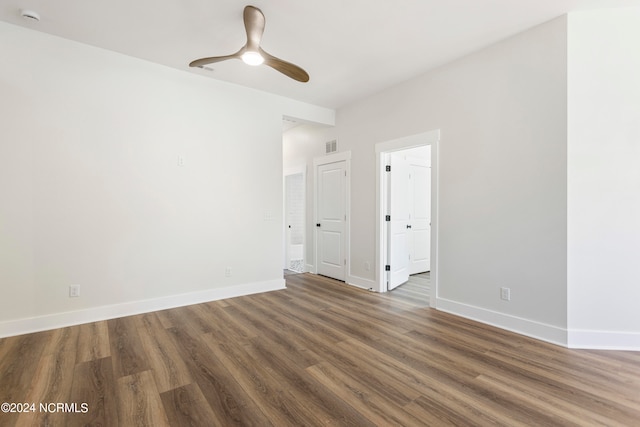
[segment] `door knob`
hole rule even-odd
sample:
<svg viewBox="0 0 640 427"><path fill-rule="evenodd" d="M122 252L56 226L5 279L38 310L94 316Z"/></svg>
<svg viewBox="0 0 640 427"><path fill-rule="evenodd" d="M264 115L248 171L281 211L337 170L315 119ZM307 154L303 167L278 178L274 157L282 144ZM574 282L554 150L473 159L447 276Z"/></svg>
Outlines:
<svg viewBox="0 0 640 427"><path fill-rule="evenodd" d="M318 223L317 222L316 227L321 227L321 225L322 224Z"/></svg>
<svg viewBox="0 0 640 427"><path fill-rule="evenodd" d="M410 225L406 225L407 230L408 229L411 229L413 227Z"/></svg>

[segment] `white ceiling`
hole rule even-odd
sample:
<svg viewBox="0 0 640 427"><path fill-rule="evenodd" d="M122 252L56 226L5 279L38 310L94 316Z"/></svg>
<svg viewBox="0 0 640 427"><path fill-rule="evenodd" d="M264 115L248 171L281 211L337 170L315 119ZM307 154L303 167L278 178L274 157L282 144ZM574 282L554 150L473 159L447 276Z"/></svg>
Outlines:
<svg viewBox="0 0 640 427"><path fill-rule="evenodd" d="M244 3L233 0L1 0L0 20L52 34L204 76L258 89L322 106L336 108L411 78L452 60L570 11L595 8L640 6L640 0L318 0L257 0L252 3ZM237 60L212 64L213 71L189 68L188 63L197 58L235 53L245 42L242 14L245 4L251 4L261 9L266 17L266 25L262 46L267 52L304 68L311 76L309 83L296 82L267 67L250 67ZM31 9L40 14L41 22L29 22L20 16L20 9Z"/></svg>

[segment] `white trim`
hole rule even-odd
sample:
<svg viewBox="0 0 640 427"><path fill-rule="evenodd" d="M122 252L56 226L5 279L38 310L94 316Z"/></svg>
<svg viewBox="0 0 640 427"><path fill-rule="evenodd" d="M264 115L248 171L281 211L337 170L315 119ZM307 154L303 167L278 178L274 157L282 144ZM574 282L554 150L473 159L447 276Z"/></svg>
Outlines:
<svg viewBox="0 0 640 427"><path fill-rule="evenodd" d="M640 333L636 332L605 331L589 330L572 330L570 329L568 333L568 347L574 349L588 349L611 350L640 351Z"/></svg>
<svg viewBox="0 0 640 427"><path fill-rule="evenodd" d="M385 155L391 152L428 145L431 145L431 167L432 173L431 196L432 215L431 250L431 284L430 306L435 308L438 291L438 245L439 179L439 156L440 130L434 130L423 133L409 136L393 140L381 142L375 145L376 161L376 194L376 265L374 290L378 292L386 292L387 288L385 278L384 263L386 251L386 239L383 239L385 223L382 219L385 215L384 201L386 200L386 194L381 193L386 190L383 184L384 176L382 172L385 165Z"/></svg>
<svg viewBox="0 0 640 427"><path fill-rule="evenodd" d="M640 333L634 332L584 330L566 329L502 313L441 298L437 298L436 309L511 331L523 335L572 349L618 350L625 351L640 351Z"/></svg>
<svg viewBox="0 0 640 427"><path fill-rule="evenodd" d="M271 281L257 282L222 288L218 288L151 299L90 308L80 310L0 322L0 338L54 329L127 316L218 300L259 293L285 289L285 279L276 279Z"/></svg>
<svg viewBox="0 0 640 427"><path fill-rule="evenodd" d="M345 281L346 284L366 290L371 290L372 292L375 285L375 283L373 280L364 278L357 276L352 275L348 275ZM317 274L312 272L311 272L311 274Z"/></svg>
<svg viewBox="0 0 640 427"><path fill-rule="evenodd" d="M345 283L350 274L350 225L351 215L350 211L351 197L351 151L344 151L331 154L321 157L317 157L313 159L314 187L313 186L314 196L314 205L313 209L314 215L314 225L318 222L318 193L317 189L318 185L318 166L345 161L345 167L347 176L345 182L346 187L345 190L345 206L347 218L345 222L345 255L346 259L345 274ZM317 274L318 257L317 244L317 230L314 226L313 240L314 264L309 272Z"/></svg>
<svg viewBox="0 0 640 427"><path fill-rule="evenodd" d="M440 141L440 130L434 130L426 132L379 143L375 144L375 153L390 152L434 144Z"/></svg>
<svg viewBox="0 0 640 427"><path fill-rule="evenodd" d="M567 330L559 327L494 311L441 298L437 298L436 309L493 326L561 346L567 347Z"/></svg>
<svg viewBox="0 0 640 427"><path fill-rule="evenodd" d="M347 275L346 283L363 289L370 290L375 290L376 282L373 280L353 275Z"/></svg>
<svg viewBox="0 0 640 427"><path fill-rule="evenodd" d="M342 151L344 152L339 152L331 154L326 155L321 157L315 157L313 160L313 164L314 168L320 165L335 163L341 161L351 161L351 151Z"/></svg>
<svg viewBox="0 0 640 427"><path fill-rule="evenodd" d="M283 177L285 176L297 174L299 173L306 174L306 164L302 164L297 166L283 169Z"/></svg>

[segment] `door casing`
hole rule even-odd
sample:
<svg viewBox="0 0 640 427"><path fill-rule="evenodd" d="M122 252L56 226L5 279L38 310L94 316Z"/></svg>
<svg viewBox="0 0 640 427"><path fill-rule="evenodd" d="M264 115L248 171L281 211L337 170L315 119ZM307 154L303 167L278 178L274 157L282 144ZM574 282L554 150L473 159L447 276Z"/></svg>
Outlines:
<svg viewBox="0 0 640 427"><path fill-rule="evenodd" d="M430 306L435 307L437 298L438 286L438 176L440 129L375 144L376 162L376 275L375 279L376 291L381 292L387 292L387 273L385 269L388 246L385 230L385 219L387 204L387 191L385 183L385 159L387 154L396 151L427 145L431 145L431 166L432 170L431 191L431 281Z"/></svg>

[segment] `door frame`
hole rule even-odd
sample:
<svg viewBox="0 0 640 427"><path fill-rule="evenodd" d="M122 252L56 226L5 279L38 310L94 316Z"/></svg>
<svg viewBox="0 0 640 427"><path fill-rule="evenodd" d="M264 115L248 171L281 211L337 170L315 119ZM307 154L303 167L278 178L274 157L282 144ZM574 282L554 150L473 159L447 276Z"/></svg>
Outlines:
<svg viewBox="0 0 640 427"><path fill-rule="evenodd" d="M350 211L350 196L351 158L351 151L344 151L331 154L321 157L313 158L313 179L314 205L313 209L314 215L313 225L318 222L318 170L319 166L344 161L346 173L345 186L345 208L346 212L345 231L344 235L345 239L344 245L346 262L345 269L345 283L349 283L350 271L350 220L351 216ZM313 268L312 273L317 274L318 266L318 232L316 227L314 227L313 238Z"/></svg>
<svg viewBox="0 0 640 427"><path fill-rule="evenodd" d="M438 251L438 209L439 155L440 129L427 132L375 144L376 164L376 273L375 281L378 292L387 292L387 274L385 267L388 246L385 225L386 208L388 199L386 182L386 178L383 172L385 168L386 155L396 151L427 145L431 145L431 225L431 283L430 306L435 308L438 291L438 264L439 260Z"/></svg>
<svg viewBox="0 0 640 427"><path fill-rule="evenodd" d="M283 246L283 253L284 259L283 264L283 268L287 269L289 267L288 263L289 259L288 234L288 230L286 206L286 177L292 175L302 174L303 198L303 232L302 236L303 254L303 273L306 269L307 235L306 213L307 205L307 169L305 164L283 169L283 237L284 241Z"/></svg>

